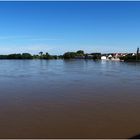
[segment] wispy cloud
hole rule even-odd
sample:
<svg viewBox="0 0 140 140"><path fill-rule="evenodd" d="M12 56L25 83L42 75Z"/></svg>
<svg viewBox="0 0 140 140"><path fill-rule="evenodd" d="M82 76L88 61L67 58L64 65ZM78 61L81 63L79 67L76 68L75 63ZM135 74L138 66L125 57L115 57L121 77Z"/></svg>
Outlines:
<svg viewBox="0 0 140 140"><path fill-rule="evenodd" d="M19 39L22 38L22 39L30 37L28 36L0 36L0 40L15 39Z"/></svg>
<svg viewBox="0 0 140 140"><path fill-rule="evenodd" d="M12 40L10 39L16 40L14 39L26 40L39 41L44 41L51 40L49 41L53 40L51 41L60 40L64 40L60 38L55 38L41 37L27 36L0 36L0 40L10 40L8 39Z"/></svg>
<svg viewBox="0 0 140 140"><path fill-rule="evenodd" d="M45 52L49 52L53 50L53 47L49 47L48 45L38 44L34 45L30 45L20 46L9 46L11 47L7 46L0 46L0 50L1 54L5 54L18 53L23 53L28 52L34 54L36 54L40 52L41 51L43 51L45 54Z"/></svg>
<svg viewBox="0 0 140 140"><path fill-rule="evenodd" d="M31 40L36 40L40 41L49 40L53 40L51 41L56 40L63 40L63 39L51 38L28 38Z"/></svg>

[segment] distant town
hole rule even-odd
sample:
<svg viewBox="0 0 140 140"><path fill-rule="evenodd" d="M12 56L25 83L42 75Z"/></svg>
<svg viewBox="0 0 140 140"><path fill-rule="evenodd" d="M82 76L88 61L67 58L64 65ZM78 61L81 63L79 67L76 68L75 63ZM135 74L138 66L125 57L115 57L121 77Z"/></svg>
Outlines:
<svg viewBox="0 0 140 140"><path fill-rule="evenodd" d="M0 55L0 59L88 59L99 60L103 60L120 61L139 61L140 63L140 58L139 49L138 47L136 53L103 53L105 54L100 53L96 52L98 53L86 53L82 50L79 50L75 52L67 52L62 55L52 55L47 52L46 53L40 52L38 54L32 55L29 53L19 53L4 55Z"/></svg>

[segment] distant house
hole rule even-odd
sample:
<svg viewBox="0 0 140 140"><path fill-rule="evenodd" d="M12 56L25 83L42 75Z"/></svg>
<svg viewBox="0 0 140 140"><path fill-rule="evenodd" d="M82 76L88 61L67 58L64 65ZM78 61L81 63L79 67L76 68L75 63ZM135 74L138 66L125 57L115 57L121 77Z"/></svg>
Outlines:
<svg viewBox="0 0 140 140"><path fill-rule="evenodd" d="M121 53L121 56L126 56L128 54L126 53Z"/></svg>
<svg viewBox="0 0 140 140"><path fill-rule="evenodd" d="M93 57L93 59L101 59L101 53L91 53L91 54Z"/></svg>
<svg viewBox="0 0 140 140"><path fill-rule="evenodd" d="M85 57L87 59L92 59L93 57L94 56L90 54L86 54Z"/></svg>
<svg viewBox="0 0 140 140"><path fill-rule="evenodd" d="M133 53L132 56L135 56L137 54Z"/></svg>
<svg viewBox="0 0 140 140"><path fill-rule="evenodd" d="M110 55L108 55L108 59L111 59L113 57L110 53Z"/></svg>
<svg viewBox="0 0 140 140"><path fill-rule="evenodd" d="M86 54L85 58L88 59L101 59L101 53L93 53L89 54Z"/></svg>
<svg viewBox="0 0 140 140"><path fill-rule="evenodd" d="M127 56L134 56L134 53L128 53Z"/></svg>
<svg viewBox="0 0 140 140"><path fill-rule="evenodd" d="M108 58L105 56L101 56L101 60L106 60Z"/></svg>

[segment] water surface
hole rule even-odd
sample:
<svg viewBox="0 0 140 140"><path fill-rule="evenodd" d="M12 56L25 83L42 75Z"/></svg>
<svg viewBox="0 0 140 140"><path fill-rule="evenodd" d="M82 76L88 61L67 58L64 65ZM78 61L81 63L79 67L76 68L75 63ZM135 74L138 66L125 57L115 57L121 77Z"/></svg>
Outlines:
<svg viewBox="0 0 140 140"><path fill-rule="evenodd" d="M0 138L128 138L134 135L140 134L140 63L130 63L105 61L79 60L71 60L67 61L59 60L0 60Z"/></svg>

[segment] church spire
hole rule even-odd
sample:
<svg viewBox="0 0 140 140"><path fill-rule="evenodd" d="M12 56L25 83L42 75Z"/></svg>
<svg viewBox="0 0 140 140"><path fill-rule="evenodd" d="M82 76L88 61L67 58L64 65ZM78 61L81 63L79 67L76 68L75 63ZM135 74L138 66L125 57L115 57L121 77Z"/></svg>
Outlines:
<svg viewBox="0 0 140 140"><path fill-rule="evenodd" d="M137 60L138 60L139 52L139 47L137 47L136 59Z"/></svg>

